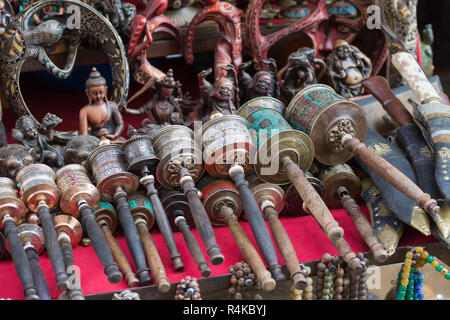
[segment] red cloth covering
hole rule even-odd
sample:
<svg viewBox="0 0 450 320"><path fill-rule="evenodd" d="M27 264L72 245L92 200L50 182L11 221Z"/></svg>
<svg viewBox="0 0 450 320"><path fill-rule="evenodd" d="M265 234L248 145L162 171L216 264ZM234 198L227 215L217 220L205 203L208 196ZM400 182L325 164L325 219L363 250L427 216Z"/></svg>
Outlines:
<svg viewBox="0 0 450 320"><path fill-rule="evenodd" d="M87 103L87 98L83 91L85 79L89 73L90 69L85 68L81 82L74 82L74 86L68 88L60 87L55 87L55 84L29 74L21 74L22 91L29 108L39 121L47 112L51 112L62 118L63 122L55 129L60 130L78 130L78 110ZM286 217L281 217L281 221L294 245L300 262L310 261L320 259L323 254L327 252L334 255L338 253L323 233L317 223L312 216L300 217ZM122 290L128 288L125 279L116 284L109 283L103 272L103 267L91 246L87 247L76 246L73 251L75 265L80 268L82 290L85 295ZM174 233L175 240L185 266L184 271L176 273L170 260L169 254L159 230L154 226L151 233L164 265L170 282L177 282L186 276L201 277L196 265L189 252L181 233ZM227 226L214 228L216 239L225 257L225 261L222 265L216 266L210 265L212 272L211 276L227 274L229 266L244 259L241 254ZM24 299L23 290L11 259L0 261L0 298ZM368 247L360 237L351 220L344 210L333 210L332 213L345 232L344 236L355 253L369 251ZM40 264L46 276L52 298L57 298L61 292L57 289L53 269L45 251L40 257ZM196 81L186 81L186 77L196 78L195 73L183 63L177 65L174 60L175 75L183 76L183 90L190 91L195 97L196 93ZM434 237L425 237L411 228L406 228L400 246L410 245L435 241ZM8 135L8 140L12 142L10 133L18 116L9 108L4 113L4 122ZM135 271L134 265L123 234L119 233L116 238ZM124 122L138 128L143 117L124 115ZM128 107L138 107L145 103L149 96L145 93ZM241 224L253 243L257 247L248 222L241 220ZM208 261L205 248L197 230L191 229L201 247ZM129 97L138 90L139 86L131 86ZM369 216L366 207L362 205L362 211ZM278 253L280 264L285 265L279 253ZM128 129L126 125L124 132Z"/></svg>

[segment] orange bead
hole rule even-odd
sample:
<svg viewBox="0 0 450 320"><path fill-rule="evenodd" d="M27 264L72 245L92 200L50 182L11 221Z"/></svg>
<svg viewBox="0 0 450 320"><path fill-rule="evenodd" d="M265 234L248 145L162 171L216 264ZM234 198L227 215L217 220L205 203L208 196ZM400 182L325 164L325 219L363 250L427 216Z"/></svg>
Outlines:
<svg viewBox="0 0 450 320"><path fill-rule="evenodd" d="M406 253L406 258L408 259L412 259L413 257L413 253L409 251L409 252Z"/></svg>
<svg viewBox="0 0 450 320"><path fill-rule="evenodd" d="M409 281L408 279L402 279L400 283L401 285L406 287L408 285Z"/></svg>
<svg viewBox="0 0 450 320"><path fill-rule="evenodd" d="M412 262L412 260L410 259L405 259L404 264L406 266L411 266Z"/></svg>
<svg viewBox="0 0 450 320"><path fill-rule="evenodd" d="M427 251L425 251L421 253L421 257L422 259L426 259L429 255Z"/></svg>
<svg viewBox="0 0 450 320"><path fill-rule="evenodd" d="M435 268L439 265L439 263L436 259L431 262L431 266Z"/></svg>

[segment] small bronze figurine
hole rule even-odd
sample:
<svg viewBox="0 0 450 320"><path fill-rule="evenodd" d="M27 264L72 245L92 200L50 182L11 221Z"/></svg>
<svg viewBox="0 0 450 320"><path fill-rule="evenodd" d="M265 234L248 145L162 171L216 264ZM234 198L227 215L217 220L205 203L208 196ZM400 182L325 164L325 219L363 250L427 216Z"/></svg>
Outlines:
<svg viewBox="0 0 450 320"><path fill-rule="evenodd" d="M317 83L317 74L318 74L326 69L326 65L324 61L315 57L314 49L306 47L302 47L289 55L288 62L284 68L280 70L278 77L281 88L281 94L285 102L289 103L292 98L301 90L308 85L315 84Z"/></svg>
<svg viewBox="0 0 450 320"><path fill-rule="evenodd" d="M71 139L66 145L63 150L65 163L66 165L73 164L79 164L84 166L87 165L87 160L91 152L99 145L101 140L95 136L88 135L84 136L77 136Z"/></svg>
<svg viewBox="0 0 450 320"><path fill-rule="evenodd" d="M327 57L327 71L334 87L337 93L348 99L361 95L363 90L362 81L370 76L371 70L371 60L366 56L356 47L343 40L337 40L334 44L334 51Z"/></svg>
<svg viewBox="0 0 450 320"><path fill-rule="evenodd" d="M111 140L111 143L122 143L120 136L124 128L122 116L116 104L107 99L107 88L106 79L104 79L94 66L86 82L86 93L89 100L89 104L85 106L80 110L79 115L80 134L84 136L89 134L102 139L107 139Z"/></svg>
<svg viewBox="0 0 450 320"><path fill-rule="evenodd" d="M28 165L35 163L36 159L36 153L34 149L30 149L20 144L10 144L10 145L0 148L0 176L9 178L14 180L18 172L23 168Z"/></svg>
<svg viewBox="0 0 450 320"><path fill-rule="evenodd" d="M239 67L239 71L238 78L240 87L241 97L242 102L245 102L254 98L262 96L268 96L278 98L280 91L278 84L277 75L277 69L275 60L271 58L263 61L266 66L267 71L260 71L255 73L253 77L247 72L247 68L253 63L250 61L244 63Z"/></svg>
<svg viewBox="0 0 450 320"><path fill-rule="evenodd" d="M128 101L129 102L135 98L139 94L148 88L154 90L152 98L144 105L137 109L131 109L124 105L124 111L130 114L137 115L145 114L148 117L142 121L142 127L167 124L184 125L189 126L191 122L189 116L185 121L182 106L181 82L174 80L173 70L169 69L166 75L161 79L154 78L139 92Z"/></svg>
<svg viewBox="0 0 450 320"><path fill-rule="evenodd" d="M236 114L236 110L239 105L239 98L237 90L237 82L235 69L233 65L221 66L225 72L226 70L227 76L216 79L214 85L206 80L207 76L212 73L212 68L205 70L198 74L199 85L204 107L204 117L214 112L219 112L225 115Z"/></svg>
<svg viewBox="0 0 450 320"><path fill-rule="evenodd" d="M36 162L46 164L54 168L58 168L64 165L63 154L60 146L53 146L54 139L53 128L62 121L61 119L52 114L48 114L44 117L41 127L33 117L29 116L21 116L17 121L14 129L12 129L12 137L14 141L23 145L29 149L33 149L36 154Z"/></svg>

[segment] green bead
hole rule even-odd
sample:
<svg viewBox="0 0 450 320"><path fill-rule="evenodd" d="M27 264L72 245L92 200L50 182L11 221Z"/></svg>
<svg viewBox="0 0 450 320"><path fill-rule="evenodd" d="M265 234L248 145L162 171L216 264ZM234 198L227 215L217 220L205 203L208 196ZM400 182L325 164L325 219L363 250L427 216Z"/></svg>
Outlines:
<svg viewBox="0 0 450 320"><path fill-rule="evenodd" d="M441 264L439 264L436 268L436 269L439 273L443 268L443 265Z"/></svg>
<svg viewBox="0 0 450 320"><path fill-rule="evenodd" d="M434 260L434 257L430 255L426 258L426 260L429 264L430 263Z"/></svg>
<svg viewBox="0 0 450 320"><path fill-rule="evenodd" d="M450 272L448 273L444 276L446 278L444 279L450 280Z"/></svg>

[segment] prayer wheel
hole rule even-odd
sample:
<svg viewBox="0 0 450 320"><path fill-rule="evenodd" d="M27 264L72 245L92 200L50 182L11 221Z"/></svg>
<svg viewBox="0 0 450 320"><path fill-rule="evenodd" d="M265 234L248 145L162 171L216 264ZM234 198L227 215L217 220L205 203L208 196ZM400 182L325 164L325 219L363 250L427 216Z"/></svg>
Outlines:
<svg viewBox="0 0 450 320"><path fill-rule="evenodd" d="M158 191L163 205L173 229L174 230L181 232L190 252L192 257L196 263L200 272L203 277L208 277L211 273L211 271L200 247L196 239L190 229L195 225L191 215L189 205L184 194L176 189L168 189L161 187Z"/></svg>
<svg viewBox="0 0 450 320"><path fill-rule="evenodd" d="M154 186L155 181L154 176L149 173L154 170L159 159L154 153L150 137L143 135L135 135L122 145L122 147L128 163L128 170L136 174L140 177L140 182L145 188L147 192L147 195L153 207L156 222L165 242L166 246L169 250L171 259L174 264L174 269L178 271L184 268L181 258L181 255L178 251L166 213L158 196L158 192Z"/></svg>
<svg viewBox="0 0 450 320"><path fill-rule="evenodd" d="M203 241L207 247L207 253L210 257L211 263L215 265L223 263L224 257L220 252L220 248L217 244L212 226L207 214L198 197L198 191L195 186L195 181L199 179L204 171L202 164L201 151L194 139L194 134L192 130L184 126L170 125L162 128L153 133L151 138L154 150L160 161L156 170L156 175L159 182L166 188L171 188L180 186L183 190L190 207L190 211L196 227Z"/></svg>
<svg viewBox="0 0 450 320"><path fill-rule="evenodd" d="M96 254L104 266L104 271L111 283L117 283L122 279L122 275L117 264L114 260L110 249L103 233L97 223L93 212L93 208L97 207L100 200L100 194L96 187L92 184L87 171L83 166L76 164L72 164L63 167L56 172L56 181L61 193L60 208L63 212L77 217L80 215L82 222L86 229L88 235L92 242Z"/></svg>
<svg viewBox="0 0 450 320"><path fill-rule="evenodd" d="M127 164L124 152L119 145L110 144L95 148L87 159L91 167L92 174L102 198L108 202L114 201L115 206L118 212L118 216L130 250L132 257L137 269L137 272L141 285L148 285L152 283L152 279L149 273L142 244L139 239L138 232L132 216L127 198L127 196L136 191L139 185L139 181L137 176L127 171Z"/></svg>
<svg viewBox="0 0 450 320"><path fill-rule="evenodd" d="M58 243L56 233L54 228L50 211L59 204L60 196L60 192L55 182L56 175L52 169L46 165L42 164L32 164L25 167L19 171L16 177L16 181L19 186L23 200L31 211L38 214L40 223L43 229L44 234L45 244L51 263L56 275L57 288L62 291L67 291L68 279L61 249Z"/></svg>
<svg viewBox="0 0 450 320"><path fill-rule="evenodd" d="M203 124L199 131L200 136L202 140L203 158L205 159L205 170L212 176L218 178L224 178L229 176L233 179L235 186L238 190L242 206L248 218L253 234L275 280L284 280L285 276L282 272L278 260L273 243L260 211L259 206L248 186L248 182L245 178L245 173L251 170L256 149L245 119L237 115L224 115L218 114L207 122ZM224 210L225 214L233 210Z"/></svg>
<svg viewBox="0 0 450 320"><path fill-rule="evenodd" d="M293 184L292 184L287 187L285 192L286 204L286 211L288 215L295 216L304 216L310 214L308 209L304 205L303 199L301 197ZM324 199L325 195L325 188L321 180L315 177L311 174L309 172L305 172L305 176L309 182L314 188L321 198Z"/></svg>
<svg viewBox="0 0 450 320"><path fill-rule="evenodd" d="M40 299L35 285L33 279L31 267L24 249L18 234L19 232L15 221L20 221L25 217L26 209L25 205L17 196L14 181L5 177L0 177L0 226L4 231L5 236L8 242L10 250L9 250L17 273L22 284L24 294L27 300L38 300Z"/></svg>
<svg viewBox="0 0 450 320"><path fill-rule="evenodd" d="M417 202L418 206L428 212L436 214L440 211L435 199L431 199L430 195L423 192L413 181L374 151L369 149L361 142L365 139L367 130L366 119L363 112L359 106L337 94L331 87L320 84L315 84L307 87L297 93L288 106L284 115L292 127L306 133L314 143L315 151L315 159L319 162L326 165L334 165L344 163L355 155L396 188L412 199Z"/></svg>

